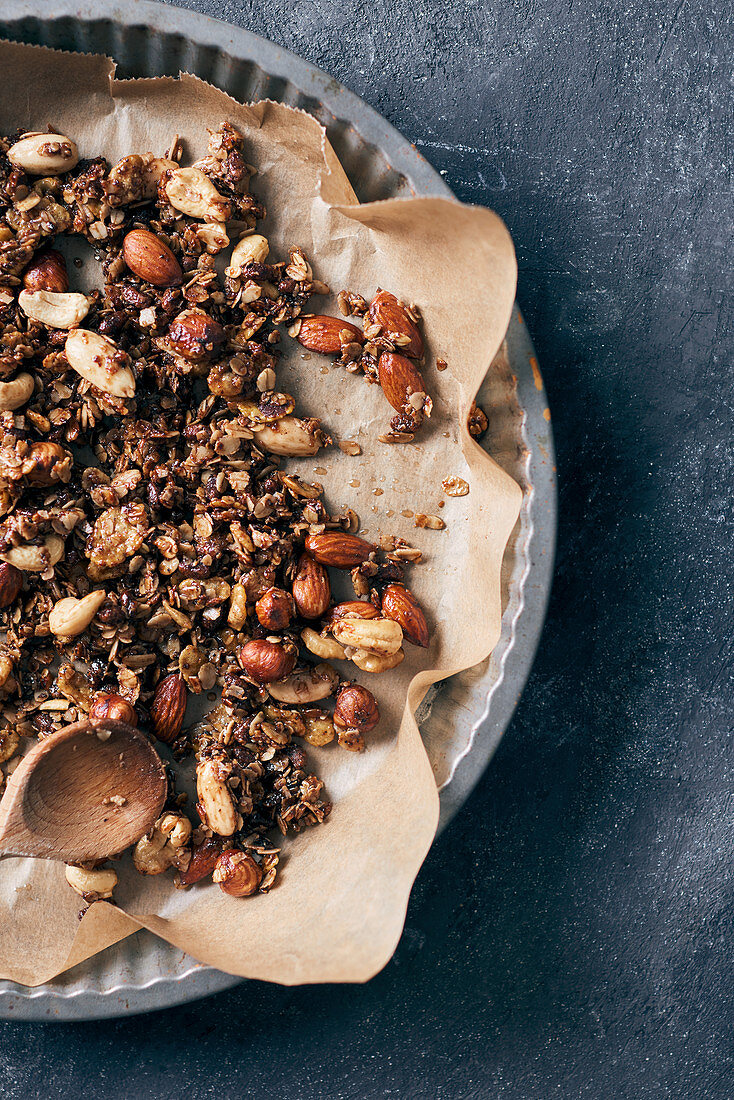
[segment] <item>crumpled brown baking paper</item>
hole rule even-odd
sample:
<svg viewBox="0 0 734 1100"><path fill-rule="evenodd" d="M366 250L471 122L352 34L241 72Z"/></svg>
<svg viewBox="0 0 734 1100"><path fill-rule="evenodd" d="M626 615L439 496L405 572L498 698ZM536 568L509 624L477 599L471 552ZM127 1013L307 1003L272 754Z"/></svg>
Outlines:
<svg viewBox="0 0 734 1100"><path fill-rule="evenodd" d="M359 205L320 125L307 114L268 101L246 107L195 78L115 81L110 60L4 43L0 47L0 132L53 127L77 140L82 157L103 154L112 162L129 152L164 152L175 133L186 141L186 163L204 152L208 130L227 118L246 135L249 159L260 170L252 185L269 212L261 230L270 238L272 257L287 258L287 248L300 244L333 292L346 287L370 297L379 285L421 305L429 353L424 374L434 401L434 415L413 446L389 446L376 441L393 415L380 390L287 340L288 357L279 371L279 387L297 395L297 412L320 416L335 439L358 440L363 454L351 458L333 447L310 459L291 460L300 475L323 482L330 505L354 507L369 538L393 532L421 548L425 562L410 569L408 582L426 609L433 634L429 652L409 646L401 667L379 677L359 676L377 695L383 719L362 756L332 746L308 751L335 805L331 820L287 843L275 890L243 901L228 898L212 883L175 891L170 875L142 879L126 857L118 863L117 905L96 903L79 923L80 899L65 885L63 865L17 858L0 862L0 976L34 986L144 926L204 962L234 974L284 983L367 980L388 961L400 936L412 883L435 835L438 813L437 787L413 715L430 684L484 659L498 640L500 625L500 569L504 548L518 514L521 490L466 433L466 412L505 334L515 293L516 268L512 242L502 222L491 211L431 197ZM446 530L415 529L412 513L440 511ZM447 498L440 482L452 474L470 482L469 496ZM337 313L334 297L314 302L314 311ZM434 369L438 355L449 363L444 373Z"/></svg>

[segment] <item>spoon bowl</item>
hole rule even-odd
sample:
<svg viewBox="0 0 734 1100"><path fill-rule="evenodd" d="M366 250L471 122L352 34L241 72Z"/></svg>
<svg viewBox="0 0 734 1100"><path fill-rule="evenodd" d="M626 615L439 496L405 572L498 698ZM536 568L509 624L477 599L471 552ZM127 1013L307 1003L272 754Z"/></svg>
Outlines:
<svg viewBox="0 0 734 1100"><path fill-rule="evenodd" d="M0 855L17 855L80 863L108 858L125 850L148 832L162 811L168 789L164 766L151 742L140 731L124 723L108 719L84 719L44 739L27 753L9 779L0 806Z"/></svg>

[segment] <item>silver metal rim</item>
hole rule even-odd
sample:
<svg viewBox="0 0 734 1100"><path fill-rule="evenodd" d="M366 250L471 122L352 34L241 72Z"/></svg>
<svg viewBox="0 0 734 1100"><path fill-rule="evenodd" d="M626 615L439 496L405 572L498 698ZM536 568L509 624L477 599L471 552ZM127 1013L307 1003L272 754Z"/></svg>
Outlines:
<svg viewBox="0 0 734 1100"><path fill-rule="evenodd" d="M113 49L118 31L128 36L123 46L132 51L144 43L145 75L157 74L161 61L155 54L156 35L170 36L175 19L175 38L195 50L194 62L181 66L216 84L229 58L251 62L262 74L266 85L261 93L310 109L331 131L349 131L350 144L360 146L363 159L371 147L390 168L383 178L369 181L371 198L414 194L452 197L451 190L417 150L380 115L327 74L280 47L249 32L189 11L138 0L121 7L112 0L77 5L73 0L55 0L52 13L39 18L34 0L6 0L0 20L0 37L120 57L122 52ZM524 414L521 435L527 451L527 489L521 515L524 551L515 559L500 640L476 688L470 741L441 790L441 830L455 814L482 775L511 718L531 668L543 624L552 578L556 528L555 458L546 397L529 335L516 307L507 336L510 363L517 380L517 401ZM144 931L109 949L106 970L119 975L103 989L85 988L65 976L34 989L0 980L0 1019L75 1020L107 1018L172 1006L232 987L242 980L201 965L179 953L174 963L168 956L154 978L143 982L135 973L134 959L161 943ZM249 88L245 98L257 98ZM96 959L80 966L95 966Z"/></svg>

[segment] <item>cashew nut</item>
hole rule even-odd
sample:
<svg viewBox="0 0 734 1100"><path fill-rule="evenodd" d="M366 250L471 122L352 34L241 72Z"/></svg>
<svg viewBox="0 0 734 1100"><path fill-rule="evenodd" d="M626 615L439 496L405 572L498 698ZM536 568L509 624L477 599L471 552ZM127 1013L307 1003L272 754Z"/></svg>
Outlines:
<svg viewBox="0 0 734 1100"><path fill-rule="evenodd" d="M54 635L61 637L72 637L81 633L90 624L106 597L106 593L102 590L97 590L80 599L69 597L59 600L54 606L49 615L49 628Z"/></svg>
<svg viewBox="0 0 734 1100"><path fill-rule="evenodd" d="M65 545L64 540L56 535L48 535L42 545L26 544L13 547L4 553L0 554L0 558L22 571L33 572L43 572L54 565L63 557Z"/></svg>
<svg viewBox="0 0 734 1100"><path fill-rule="evenodd" d="M345 653L343 648L335 639L319 634L311 628L305 628L301 633L301 637L307 649L315 655L325 660L334 659L345 659Z"/></svg>
<svg viewBox="0 0 734 1100"><path fill-rule="evenodd" d="M34 392L34 381L32 375L25 373L21 373L16 378L6 382L0 382L0 411L12 411L18 409L28 401Z"/></svg>
<svg viewBox="0 0 734 1100"><path fill-rule="evenodd" d="M89 302L84 294L71 292L56 292L45 290L32 291L24 290L19 293L18 304L28 318L45 325L50 328L65 330L79 324L89 312Z"/></svg>
<svg viewBox="0 0 734 1100"><path fill-rule="evenodd" d="M208 222L226 222L231 217L231 203L219 193L210 179L198 167L176 168L164 184L165 194L170 204L177 210L191 217Z"/></svg>
<svg viewBox="0 0 734 1100"><path fill-rule="evenodd" d="M244 267L251 263L263 263L269 254L269 245L266 237L260 234L252 234L241 239L233 250L226 274L231 277L236 278Z"/></svg>
<svg viewBox="0 0 734 1100"><path fill-rule="evenodd" d="M66 865L65 874L68 883L74 890L88 901L94 901L110 898L118 879L114 870L107 868L92 870L73 865Z"/></svg>
<svg viewBox="0 0 734 1100"><path fill-rule="evenodd" d="M326 663L322 663L307 671L305 670L297 672L276 683L267 684L267 689L272 698L287 704L298 704L314 702L332 695L338 684L339 677L336 671Z"/></svg>
<svg viewBox="0 0 734 1100"><path fill-rule="evenodd" d="M348 651L348 655L354 664L362 671L373 673L380 673L394 668L403 661L405 655L404 650L400 649L395 653L387 655L374 653L363 650Z"/></svg>
<svg viewBox="0 0 734 1100"><path fill-rule="evenodd" d="M355 618L346 617L335 622L331 628L333 635L342 645L383 655L392 655L400 649L403 637L402 627L392 620L383 618L371 619Z"/></svg>
<svg viewBox="0 0 734 1100"><path fill-rule="evenodd" d="M288 414L271 425L255 426L256 435L255 439L256 445L271 453L288 456L314 456L321 448L321 434L318 429L318 420L305 420Z"/></svg>

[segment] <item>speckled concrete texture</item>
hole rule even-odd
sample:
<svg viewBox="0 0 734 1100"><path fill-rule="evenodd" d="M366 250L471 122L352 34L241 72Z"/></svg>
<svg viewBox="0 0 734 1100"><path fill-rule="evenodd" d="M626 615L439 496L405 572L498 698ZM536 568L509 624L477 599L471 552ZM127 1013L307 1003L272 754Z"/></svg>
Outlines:
<svg viewBox="0 0 734 1100"><path fill-rule="evenodd" d="M734 1094L731 849L732 825L732 410L730 110L726 98L732 44L731 7L688 0L531 0L503 5L485 0L377 0L360 8L343 0L224 2L199 0L190 7L239 23L284 45L327 70L385 114L443 173L460 198L494 206L513 231L520 264L519 298L543 368L554 418L561 490L558 568L546 630L532 677L488 774L430 855L416 885L401 946L388 968L368 986L285 990L251 983L202 1003L143 1018L89 1025L0 1025L0 1095L96 1097L441 1098L726 1100Z"/></svg>

